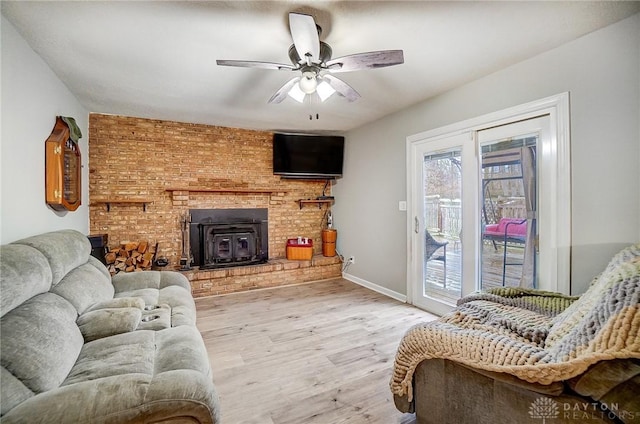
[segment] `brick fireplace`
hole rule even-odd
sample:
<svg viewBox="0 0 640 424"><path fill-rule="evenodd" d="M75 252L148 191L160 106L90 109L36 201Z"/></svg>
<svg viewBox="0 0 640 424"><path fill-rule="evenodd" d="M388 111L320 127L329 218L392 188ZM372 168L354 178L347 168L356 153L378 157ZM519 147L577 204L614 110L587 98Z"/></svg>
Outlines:
<svg viewBox="0 0 640 424"><path fill-rule="evenodd" d="M253 264L240 267L225 266L227 258L218 260L218 266L196 268L184 273L191 280L194 296L205 296L330 278L340 276L341 265L336 257L326 258L321 256L321 232L327 211L326 206L308 205L302 207L298 200L315 198L322 193L325 181L289 180L274 176L272 170L272 133L267 132L91 113L89 123L89 226L91 234L108 234L110 247L128 240L145 240L158 245L158 256L167 257L169 264L166 269L179 269L182 249L181 218L195 210L261 209L267 212L268 222L263 224L267 232L266 263L260 260ZM286 261L286 239L299 236L315 239L313 261ZM225 233L217 232L224 229L224 222L213 231L214 235L227 234L218 238L222 252L227 248L225 239L241 248L251 230L231 228Z"/></svg>

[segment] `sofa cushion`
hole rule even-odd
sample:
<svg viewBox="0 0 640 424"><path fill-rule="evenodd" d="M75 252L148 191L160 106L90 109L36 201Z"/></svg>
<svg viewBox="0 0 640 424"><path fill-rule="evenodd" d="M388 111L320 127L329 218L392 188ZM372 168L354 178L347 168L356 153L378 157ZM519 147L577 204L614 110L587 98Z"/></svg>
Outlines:
<svg viewBox="0 0 640 424"><path fill-rule="evenodd" d="M120 293L137 289L146 288L161 289L173 286L179 286L189 291L191 288L188 279L183 275L177 272L157 271L147 271L139 273L118 273L112 277L112 283L115 288L116 293Z"/></svg>
<svg viewBox="0 0 640 424"><path fill-rule="evenodd" d="M187 369L197 371L209 375L210 371L207 353L201 340L201 336L193 326L182 328L173 328L157 331L139 331L121 334L111 337L97 340L85 344L73 368L62 385L69 385L110 376L139 373L151 376L167 371L178 369Z"/></svg>
<svg viewBox="0 0 640 424"><path fill-rule="evenodd" d="M171 327L171 308L167 305L157 305L142 307L138 307L137 303L130 307L105 307L89 311L83 314L78 318L77 323L84 337L87 342L106 337L136 330L159 330ZM110 304L117 304L117 302L105 302L101 305ZM122 298L128 301L134 298ZM124 302L124 304L132 302Z"/></svg>
<svg viewBox="0 0 640 424"><path fill-rule="evenodd" d="M11 244L0 246L0 291L0 312L4 315L33 296L47 292L51 288L52 274L51 269L45 256L37 250L28 246Z"/></svg>
<svg viewBox="0 0 640 424"><path fill-rule="evenodd" d="M0 380L2 384L0 386L0 415L3 415L10 410L35 394L28 388L16 377L3 367L0 367Z"/></svg>
<svg viewBox="0 0 640 424"><path fill-rule="evenodd" d="M91 311L81 315L77 321L78 326L84 338L87 342L106 337L136 330L142 319L142 309L133 307L126 307L124 308L107 308Z"/></svg>
<svg viewBox="0 0 640 424"><path fill-rule="evenodd" d="M167 305L170 309L170 325L174 327L182 325L196 325L196 312L195 303L191 294L189 281L185 276L176 272L146 271L135 273L118 273L113 278L113 284L116 290L115 297L135 297L142 298L147 306L160 305Z"/></svg>
<svg viewBox="0 0 640 424"><path fill-rule="evenodd" d="M78 314L82 314L91 306L99 302L106 301L113 298L114 293L114 289L110 281L110 276L104 274L94 262L87 262L70 271L70 272L56 285L50 291L56 293L70 302L76 309ZM100 267L105 268L102 264L98 262Z"/></svg>
<svg viewBox="0 0 640 424"><path fill-rule="evenodd" d="M83 347L77 362L60 388L30 398L7 413L3 418L3 424L18 422L39 422L45 416L50 423L90 423L152 422L163 419L194 416L203 423L215 423L219 421L217 398L211 377L208 356L200 335L195 328L186 326L158 331L135 331L93 341ZM194 422L185 418L184 422Z"/></svg>
<svg viewBox="0 0 640 424"><path fill-rule="evenodd" d="M88 312L101 309L114 308L125 308L134 307L142 310L145 306L144 300L140 298L134 297L123 297L121 298L114 298L99 302L93 305L86 310L85 309L85 313Z"/></svg>
<svg viewBox="0 0 640 424"><path fill-rule="evenodd" d="M76 324L77 312L71 304L59 296L52 293L43 293L32 298L2 317L0 330L2 334L1 355L1 365L17 378L31 391L38 393L57 388L64 380L76 361L83 345L83 338Z"/></svg>
<svg viewBox="0 0 640 424"><path fill-rule="evenodd" d="M40 251L47 259L51 268L52 274L52 284L57 285L67 273L77 267L87 262L91 251L91 245L87 237L75 230L61 230L42 234L17 241L13 244L28 245Z"/></svg>

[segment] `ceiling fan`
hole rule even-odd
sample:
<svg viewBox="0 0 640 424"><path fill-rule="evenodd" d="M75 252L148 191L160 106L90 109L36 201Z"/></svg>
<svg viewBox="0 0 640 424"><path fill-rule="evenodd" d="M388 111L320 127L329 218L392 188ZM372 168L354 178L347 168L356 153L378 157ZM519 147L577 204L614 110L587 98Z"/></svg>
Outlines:
<svg viewBox="0 0 640 424"><path fill-rule="evenodd" d="M288 95L299 102L303 102L306 96L316 93L322 102L335 93L344 97L350 102L357 100L361 96L351 86L332 74L336 73L378 68L402 64L404 60L402 50L388 50L354 54L332 59L332 50L329 45L319 40L321 29L315 22L314 18L308 14L289 13L289 24L293 42L288 52L292 65L269 62L234 60L216 60L217 65L291 71L300 71L301 75L294 77L288 81L269 99L268 103L281 103Z"/></svg>

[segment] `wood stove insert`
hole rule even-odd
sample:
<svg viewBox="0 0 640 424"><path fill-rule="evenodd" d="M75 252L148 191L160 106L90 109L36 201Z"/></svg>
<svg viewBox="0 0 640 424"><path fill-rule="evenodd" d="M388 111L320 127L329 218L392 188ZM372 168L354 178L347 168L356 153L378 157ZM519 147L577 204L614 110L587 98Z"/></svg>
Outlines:
<svg viewBox="0 0 640 424"><path fill-rule="evenodd" d="M192 220L190 226L190 238L194 264L202 269L239 266L266 262L268 258L268 210L259 208L253 209L194 209L190 210Z"/></svg>

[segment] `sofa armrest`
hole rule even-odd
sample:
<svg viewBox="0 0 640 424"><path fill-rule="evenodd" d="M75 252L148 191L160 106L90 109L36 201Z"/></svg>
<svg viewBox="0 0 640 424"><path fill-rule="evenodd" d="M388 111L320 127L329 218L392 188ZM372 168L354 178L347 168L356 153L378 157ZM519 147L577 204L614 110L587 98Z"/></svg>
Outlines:
<svg viewBox="0 0 640 424"><path fill-rule="evenodd" d="M602 361L592 366L584 373L568 381L569 387L577 393L581 395L589 397L599 401L606 398L608 394L614 392L622 387L637 385L636 379L640 377L640 359L617 359L613 360ZM640 398L634 395L635 403L628 409L640 412ZM634 389L629 392L638 393Z"/></svg>
<svg viewBox="0 0 640 424"><path fill-rule="evenodd" d="M472 371L496 381L502 382L526 390L548 396L558 396L563 393L565 386L563 382L555 382L548 385L544 385L539 383L531 383L509 374L489 371L475 368L462 364L458 364L459 366L467 368Z"/></svg>

